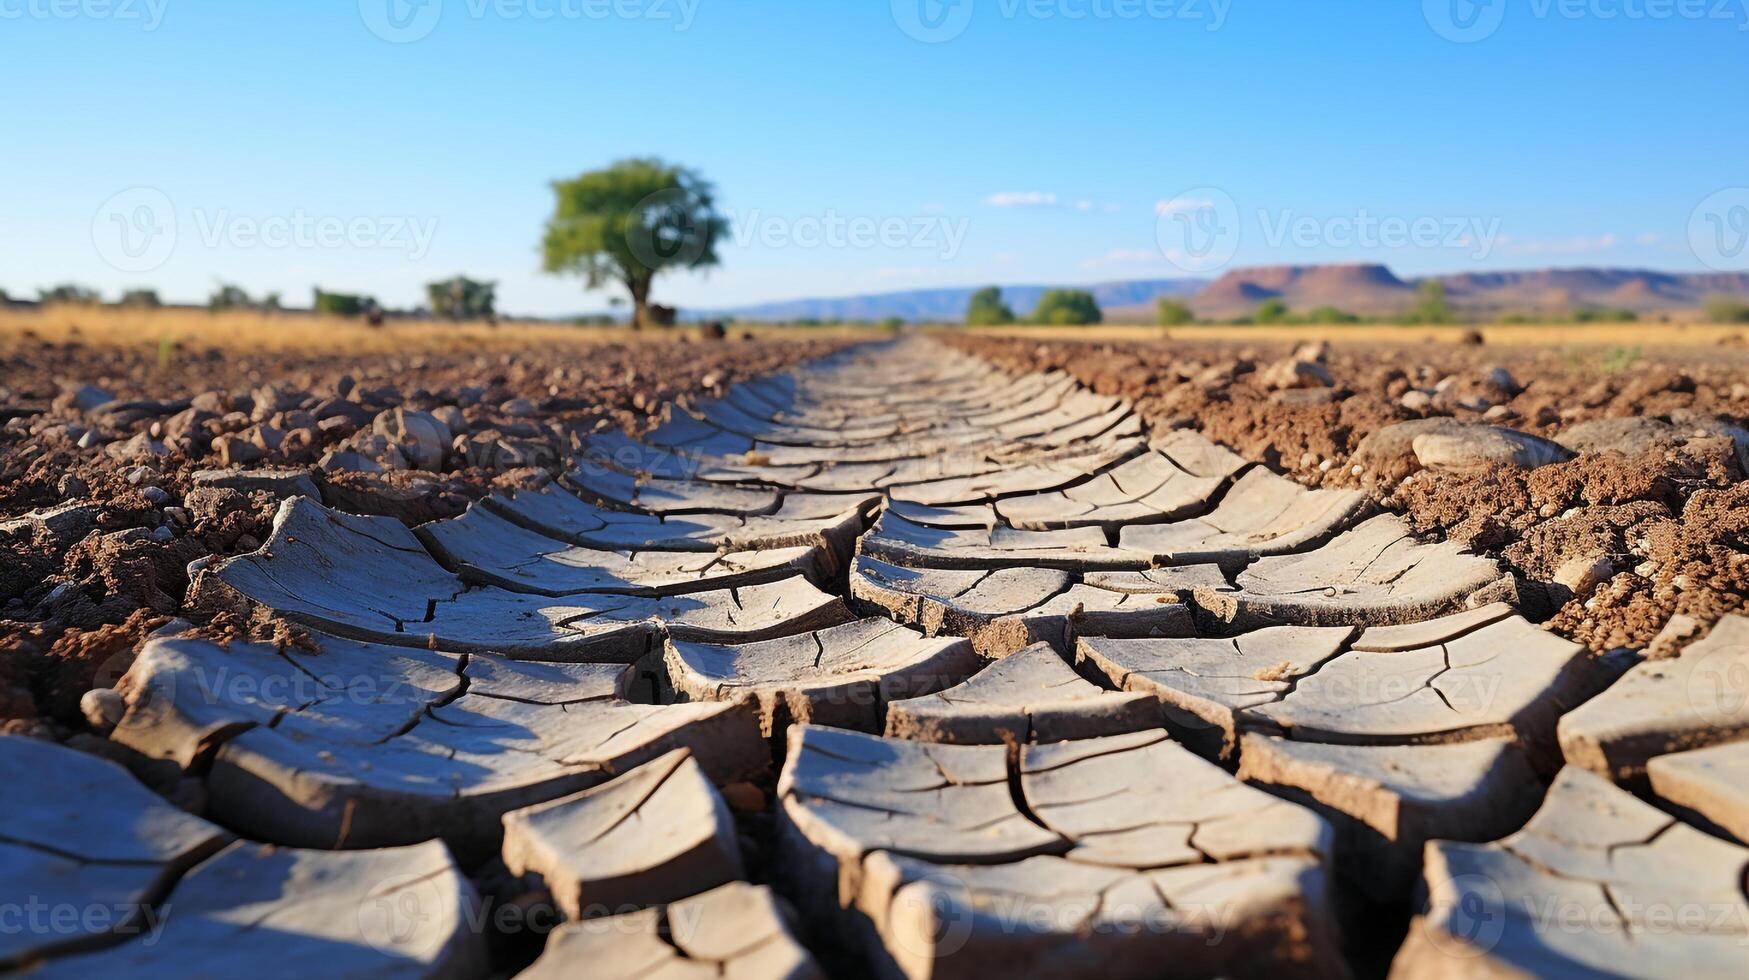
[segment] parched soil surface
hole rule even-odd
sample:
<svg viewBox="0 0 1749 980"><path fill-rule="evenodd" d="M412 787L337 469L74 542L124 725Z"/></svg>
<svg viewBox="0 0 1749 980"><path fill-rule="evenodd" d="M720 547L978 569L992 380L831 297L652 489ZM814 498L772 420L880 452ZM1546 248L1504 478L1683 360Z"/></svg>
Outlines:
<svg viewBox="0 0 1749 980"><path fill-rule="evenodd" d="M0 619L0 719L79 725L78 698L115 653L129 654L149 630L174 616L202 616L185 604L189 563L259 548L284 485L301 473L329 499L353 513L386 514L413 523L457 515L494 488L558 474L592 431L648 428L659 407L686 393L709 393L828 352L837 345L804 340L601 345L593 348L383 357L253 355L214 349L178 352L166 365L147 353L69 343L27 342L0 353ZM197 484L195 473L222 468L273 472L279 481L254 490L247 484ZM410 433L396 421L396 410L434 414L445 430ZM403 448L421 438L426 459L409 459ZM118 677L127 657L107 668Z"/></svg>
<svg viewBox="0 0 1749 980"><path fill-rule="evenodd" d="M1649 645L1674 616L1690 617L1697 625L1669 638L1679 644L1702 634L1713 621L1749 602L1749 491L1742 478L1749 459L1749 350L1742 347L1562 350L1407 342L1324 346L1221 342L1085 343L950 337L955 345L1016 371L1063 369L1098 392L1124 396L1156 427L1196 427L1210 437L1311 487L1356 487L1424 532L1441 533L1504 562L1528 582L1556 585L1562 569L1586 587L1572 596L1551 588L1537 611L1552 617L1550 627L1599 651ZM1574 458L1529 468L1484 460L1424 469L1408 445L1368 445L1368 438L1403 421L1441 418L1482 423L1557 441L1597 420L1671 421L1667 438L1608 433ZM1281 365L1315 361L1325 369L1284 382Z"/></svg>
<svg viewBox="0 0 1749 980"><path fill-rule="evenodd" d="M241 363L248 391L202 391L199 369L135 366L62 389L91 355L61 348L26 349L9 361L6 706L0 781L21 791L0 817L7 890L87 912L0 935L0 964L69 975L209 969L415 976L1412 977L1435 975L1736 975L1749 948L1749 618L1744 618L1749 395L1732 350L1686 360L1406 346L1268 348L915 337L849 346L724 343L599 349L580 365L531 354L352 366Z"/></svg>

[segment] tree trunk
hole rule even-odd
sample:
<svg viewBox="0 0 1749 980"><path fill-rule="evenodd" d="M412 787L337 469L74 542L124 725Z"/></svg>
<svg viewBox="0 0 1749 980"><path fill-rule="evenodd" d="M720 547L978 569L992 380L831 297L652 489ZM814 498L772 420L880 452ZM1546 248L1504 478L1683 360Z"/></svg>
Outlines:
<svg viewBox="0 0 1749 980"><path fill-rule="evenodd" d="M650 324L648 307L649 303L650 282L647 278L641 280L633 278L626 281L626 286L631 296L633 307L631 326L635 330L641 330Z"/></svg>

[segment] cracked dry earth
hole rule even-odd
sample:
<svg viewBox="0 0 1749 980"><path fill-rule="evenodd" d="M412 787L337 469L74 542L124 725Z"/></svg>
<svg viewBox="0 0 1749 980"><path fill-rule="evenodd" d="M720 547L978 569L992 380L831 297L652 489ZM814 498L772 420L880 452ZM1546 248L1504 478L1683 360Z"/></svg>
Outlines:
<svg viewBox="0 0 1749 980"><path fill-rule="evenodd" d="M1356 488L1306 488L1187 428L1152 429L1121 396L1095 394L1061 371L1013 375L929 340L858 346L669 410L643 437L597 432L559 482L487 495L458 516L419 524L339 512L303 494L285 498L259 551L196 564L190 605L295 623L298 642L224 645L169 624L148 640L117 688L116 754L199 784L198 804L177 808L117 764L43 740L0 736L2 893L89 914L0 933L0 964L47 976L172 975L778 977L1742 976L1749 967L1749 683L1749 620L1726 615L1698 642L1665 657L1590 650L1526 618L1527 583L1496 559L1416 530Z"/></svg>

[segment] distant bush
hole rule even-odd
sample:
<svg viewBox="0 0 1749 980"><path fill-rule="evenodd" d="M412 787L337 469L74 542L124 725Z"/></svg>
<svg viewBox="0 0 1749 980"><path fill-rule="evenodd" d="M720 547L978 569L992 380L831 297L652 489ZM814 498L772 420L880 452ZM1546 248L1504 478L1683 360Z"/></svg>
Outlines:
<svg viewBox="0 0 1749 980"><path fill-rule="evenodd" d="M440 318L455 320L474 320L491 319L495 317L495 282L477 281L459 275L451 279L427 284L427 290L430 308L433 315Z"/></svg>
<svg viewBox="0 0 1749 980"><path fill-rule="evenodd" d="M95 305L101 302L101 295L95 290L75 284L63 284L44 290L39 290L39 300L45 304L59 303L85 305Z"/></svg>
<svg viewBox="0 0 1749 980"><path fill-rule="evenodd" d="M1088 325L1102 323L1103 315L1091 293L1080 290L1056 289L1048 291L1041 297L1032 317L1034 323L1050 325Z"/></svg>
<svg viewBox="0 0 1749 980"><path fill-rule="evenodd" d="M966 316L966 325L971 326L985 326L1007 324L1015 322L1016 318L1012 310L1003 300L1001 290L993 286L976 291L970 298Z"/></svg>
<svg viewBox="0 0 1749 980"><path fill-rule="evenodd" d="M1720 295L1711 297L1706 301L1705 310L1709 320L1720 323L1749 323L1749 303L1737 297Z"/></svg>
<svg viewBox="0 0 1749 980"><path fill-rule="evenodd" d="M1640 318L1636 312L1625 309L1584 309L1574 313L1574 321L1580 323L1588 323L1603 322L1610 323L1635 322Z"/></svg>
<svg viewBox="0 0 1749 980"><path fill-rule="evenodd" d="M1261 304L1254 315L1255 323L1266 325L1282 324L1288 321L1290 312L1286 303L1279 299L1270 299Z"/></svg>
<svg viewBox="0 0 1749 980"><path fill-rule="evenodd" d="M1307 321L1313 324L1326 325L1359 323L1359 317L1332 306L1324 306L1313 309L1307 316Z"/></svg>
<svg viewBox="0 0 1749 980"><path fill-rule="evenodd" d="M312 307L317 314L347 317L355 317L365 314L368 309L376 307L375 301L366 296L325 292L319 287L315 286Z"/></svg>
<svg viewBox="0 0 1749 980"><path fill-rule="evenodd" d="M904 327L906 321L902 317L896 316L890 316L883 319L880 324L884 329L895 332Z"/></svg>
<svg viewBox="0 0 1749 980"><path fill-rule="evenodd" d="M133 289L124 292L117 305L124 307L145 309L162 307L162 303L156 291L148 289Z"/></svg>
<svg viewBox="0 0 1749 980"><path fill-rule="evenodd" d="M1431 324L1442 324L1451 322L1454 318L1447 298L1447 291L1444 283L1438 280L1429 280L1420 287L1419 296L1409 322Z"/></svg>
<svg viewBox="0 0 1749 980"><path fill-rule="evenodd" d="M1157 301L1157 323L1164 326L1174 326L1188 324L1194 321L1194 314L1187 304L1180 300L1162 297Z"/></svg>

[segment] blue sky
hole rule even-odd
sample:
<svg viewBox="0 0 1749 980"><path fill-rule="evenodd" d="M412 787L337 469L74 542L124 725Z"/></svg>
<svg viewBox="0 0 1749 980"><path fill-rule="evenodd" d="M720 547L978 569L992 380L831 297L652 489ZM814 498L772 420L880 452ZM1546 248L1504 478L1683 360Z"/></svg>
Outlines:
<svg viewBox="0 0 1749 980"><path fill-rule="evenodd" d="M167 299L202 300L221 279L305 303L312 282L406 306L422 298L421 283L459 272L500 280L501 307L539 315L605 308L606 295L539 273L536 243L552 198L546 182L631 155L657 155L697 167L715 182L736 229L715 272L658 281L658 298L696 307L930 286L1169 277L1272 262L1384 261L1403 274L1581 264L1703 271L1689 232L1708 196L1749 183L1749 135L1741 93L1749 90L1749 0L1498 0L1474 9L1479 39L1460 41L1449 0L961 0L950 8L920 0L427 0L390 22L383 0L0 0L0 82L7 94L0 151L0 289L23 295L68 279L101 287L156 286ZM1212 264L1175 257L1176 211L1217 201L1238 226ZM158 231L156 252L114 241L136 218ZM918 14L935 11L943 28L927 41Z"/></svg>

